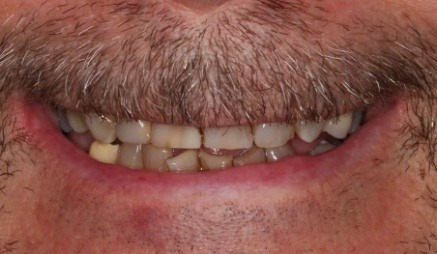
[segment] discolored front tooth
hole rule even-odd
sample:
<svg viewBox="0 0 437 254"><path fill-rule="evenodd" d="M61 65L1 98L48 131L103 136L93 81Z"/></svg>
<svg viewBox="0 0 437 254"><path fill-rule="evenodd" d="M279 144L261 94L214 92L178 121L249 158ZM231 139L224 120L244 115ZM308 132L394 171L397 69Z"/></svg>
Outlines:
<svg viewBox="0 0 437 254"><path fill-rule="evenodd" d="M131 168L133 168L138 169L143 168L142 157L142 145L140 144L133 144L123 143L121 146L119 154L118 164Z"/></svg>
<svg viewBox="0 0 437 254"><path fill-rule="evenodd" d="M260 124L253 127L254 142L258 147L265 148L271 148L281 146L287 143L294 135L294 126L289 124L281 123L266 123L264 124Z"/></svg>
<svg viewBox="0 0 437 254"><path fill-rule="evenodd" d="M198 155L200 160L202 169L205 170L214 170L227 168L232 166L233 155L212 155L202 150L201 150Z"/></svg>
<svg viewBox="0 0 437 254"><path fill-rule="evenodd" d="M273 148L265 149L266 157L268 162L275 162L280 160L286 157L294 155L295 153L290 145L286 145L282 146Z"/></svg>
<svg viewBox="0 0 437 254"><path fill-rule="evenodd" d="M320 123L314 122L299 122L301 123L296 123L295 128L296 126L296 134L304 141L308 143L310 143L317 139L320 135L324 126L324 122L318 122Z"/></svg>
<svg viewBox="0 0 437 254"><path fill-rule="evenodd" d="M120 141L125 143L136 144L145 144L149 143L151 128L151 123L149 122L140 120L136 121L130 121L122 120L117 126L116 135Z"/></svg>
<svg viewBox="0 0 437 254"><path fill-rule="evenodd" d="M242 155L235 158L234 157L233 164L235 166L241 166L249 164L253 164L266 162L266 158L265 154L264 149L254 146L248 150L243 154Z"/></svg>
<svg viewBox="0 0 437 254"><path fill-rule="evenodd" d="M90 131L94 138L102 143L104 143L108 144L114 142L116 138L116 123L112 120L106 117L103 117L96 114L91 114L86 116L85 117L85 121Z"/></svg>
<svg viewBox="0 0 437 254"><path fill-rule="evenodd" d="M208 148L215 149L225 149L229 150L244 149L252 147L253 141L252 132L250 126L238 126L236 127L210 128L204 128L204 146Z"/></svg>
<svg viewBox="0 0 437 254"><path fill-rule="evenodd" d="M172 156L172 150L168 148L159 148L149 144L150 145L143 145L142 147L143 159L143 164L144 168L156 170L162 172L168 171L168 169L167 165L165 161Z"/></svg>
<svg viewBox="0 0 437 254"><path fill-rule="evenodd" d="M66 115L66 116L71 127L75 132L79 133L83 133L89 130L82 115L78 113L73 111L67 110Z"/></svg>
<svg viewBox="0 0 437 254"><path fill-rule="evenodd" d="M177 172L198 171L199 167L198 156L198 151L196 150L187 150L176 156L172 158L166 160L167 166L168 167L170 171Z"/></svg>
<svg viewBox="0 0 437 254"><path fill-rule="evenodd" d="M151 134L151 142L154 146L159 147L163 147L185 149L197 149L201 147L201 136L198 128L191 126L178 126L158 124L153 124Z"/></svg>
<svg viewBox="0 0 437 254"><path fill-rule="evenodd" d="M90 157L91 157L101 162L113 164L117 162L119 151L119 145L105 144L101 143L97 141L94 141L91 145L89 153Z"/></svg>
<svg viewBox="0 0 437 254"><path fill-rule="evenodd" d="M352 119L353 116L351 112L329 120L325 123L323 130L332 136L339 139L345 139L351 127Z"/></svg>
<svg viewBox="0 0 437 254"><path fill-rule="evenodd" d="M337 147L323 140L310 152L310 155L314 155L313 156L328 152L328 151L332 150Z"/></svg>

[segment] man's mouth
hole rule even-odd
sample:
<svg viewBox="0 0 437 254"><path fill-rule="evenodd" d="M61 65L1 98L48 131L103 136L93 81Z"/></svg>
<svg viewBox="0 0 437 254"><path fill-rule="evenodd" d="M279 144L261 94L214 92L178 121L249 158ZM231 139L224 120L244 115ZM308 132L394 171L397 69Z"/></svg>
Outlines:
<svg viewBox="0 0 437 254"><path fill-rule="evenodd" d="M317 122L299 122L294 124L282 123L266 123L255 125L250 125L214 128L199 128L192 126L158 124L140 120L134 121L123 120L117 121L114 117L104 116L96 114L81 114L69 110L57 111L58 123L64 133L77 147L86 152L94 159L104 163L114 164L137 169L146 169L164 172L208 171L261 163L273 163L288 157L297 156L315 156L332 150L340 145L359 128L364 119L363 111L359 110L323 121Z"/></svg>

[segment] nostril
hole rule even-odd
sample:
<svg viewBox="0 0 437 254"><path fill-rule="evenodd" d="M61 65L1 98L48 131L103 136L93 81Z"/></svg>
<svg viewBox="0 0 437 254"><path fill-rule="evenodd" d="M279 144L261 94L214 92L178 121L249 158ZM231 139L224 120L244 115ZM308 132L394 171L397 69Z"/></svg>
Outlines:
<svg viewBox="0 0 437 254"><path fill-rule="evenodd" d="M195 11L199 11L206 12L212 11L218 8L230 0L172 0L175 2L185 6L186 7Z"/></svg>

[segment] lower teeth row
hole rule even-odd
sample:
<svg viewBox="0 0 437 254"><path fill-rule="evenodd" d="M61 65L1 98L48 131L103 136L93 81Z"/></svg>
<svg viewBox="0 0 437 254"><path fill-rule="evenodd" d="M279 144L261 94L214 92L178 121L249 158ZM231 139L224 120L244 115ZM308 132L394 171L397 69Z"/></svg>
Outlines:
<svg viewBox="0 0 437 254"><path fill-rule="evenodd" d="M212 149L202 146L196 149L178 149L167 147L160 147L150 143L145 144L140 142L123 142L118 139L110 143L99 140L95 136L90 130L86 130L81 133L76 131L70 127L66 115L58 112L58 118L61 127L71 141L81 149L89 153L90 156L98 161L110 164L118 164L127 167L137 169L146 169L164 172L178 172L205 171L223 169L235 166L241 166L251 164L270 162L275 162L287 157L302 155L313 156L330 151L340 144L346 137L342 139L335 138L326 133L322 133L318 138L311 142L304 141L300 137L296 135L290 139L287 143L281 146L270 148L259 148L254 142L250 148L225 150L223 149ZM362 120L362 112L354 112L354 122ZM351 128L351 132L356 131L356 123ZM358 113L360 117L356 117Z"/></svg>

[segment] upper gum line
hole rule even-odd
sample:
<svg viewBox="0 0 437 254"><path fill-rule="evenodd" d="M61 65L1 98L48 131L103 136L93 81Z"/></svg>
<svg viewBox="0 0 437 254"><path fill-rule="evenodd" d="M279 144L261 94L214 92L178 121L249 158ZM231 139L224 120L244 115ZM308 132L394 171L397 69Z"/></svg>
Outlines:
<svg viewBox="0 0 437 254"><path fill-rule="evenodd" d="M64 132L72 131L71 136L80 135L89 131L95 140L89 149L91 157L104 162L114 163L118 162L123 165L134 168L141 167L141 165L153 163L150 158L136 158L138 153L147 153L151 156L163 156L163 154L168 153L164 159L171 171L173 165L176 171L182 160L189 167L200 167L193 162L193 158L199 157L201 167L217 167L217 164L221 168L265 161L275 161L287 156L296 154L289 142L297 138L307 143L313 143L318 140L311 151L315 154L322 153L335 147L319 139L323 131L336 139L344 139L360 125L361 119L360 111L351 112L324 122L314 123L315 122L289 124L283 123L267 123L250 126L251 125L216 128L198 128L190 126L166 125L139 120L133 121L122 120L118 122L109 117L98 115L94 113L83 115L73 111L66 111L66 114L58 114L58 119ZM208 154L207 150L248 150L240 156ZM182 154L174 155L169 149L182 149ZM103 158L113 158L107 161ZM209 163L214 166L203 165ZM260 156L265 158L259 160Z"/></svg>

